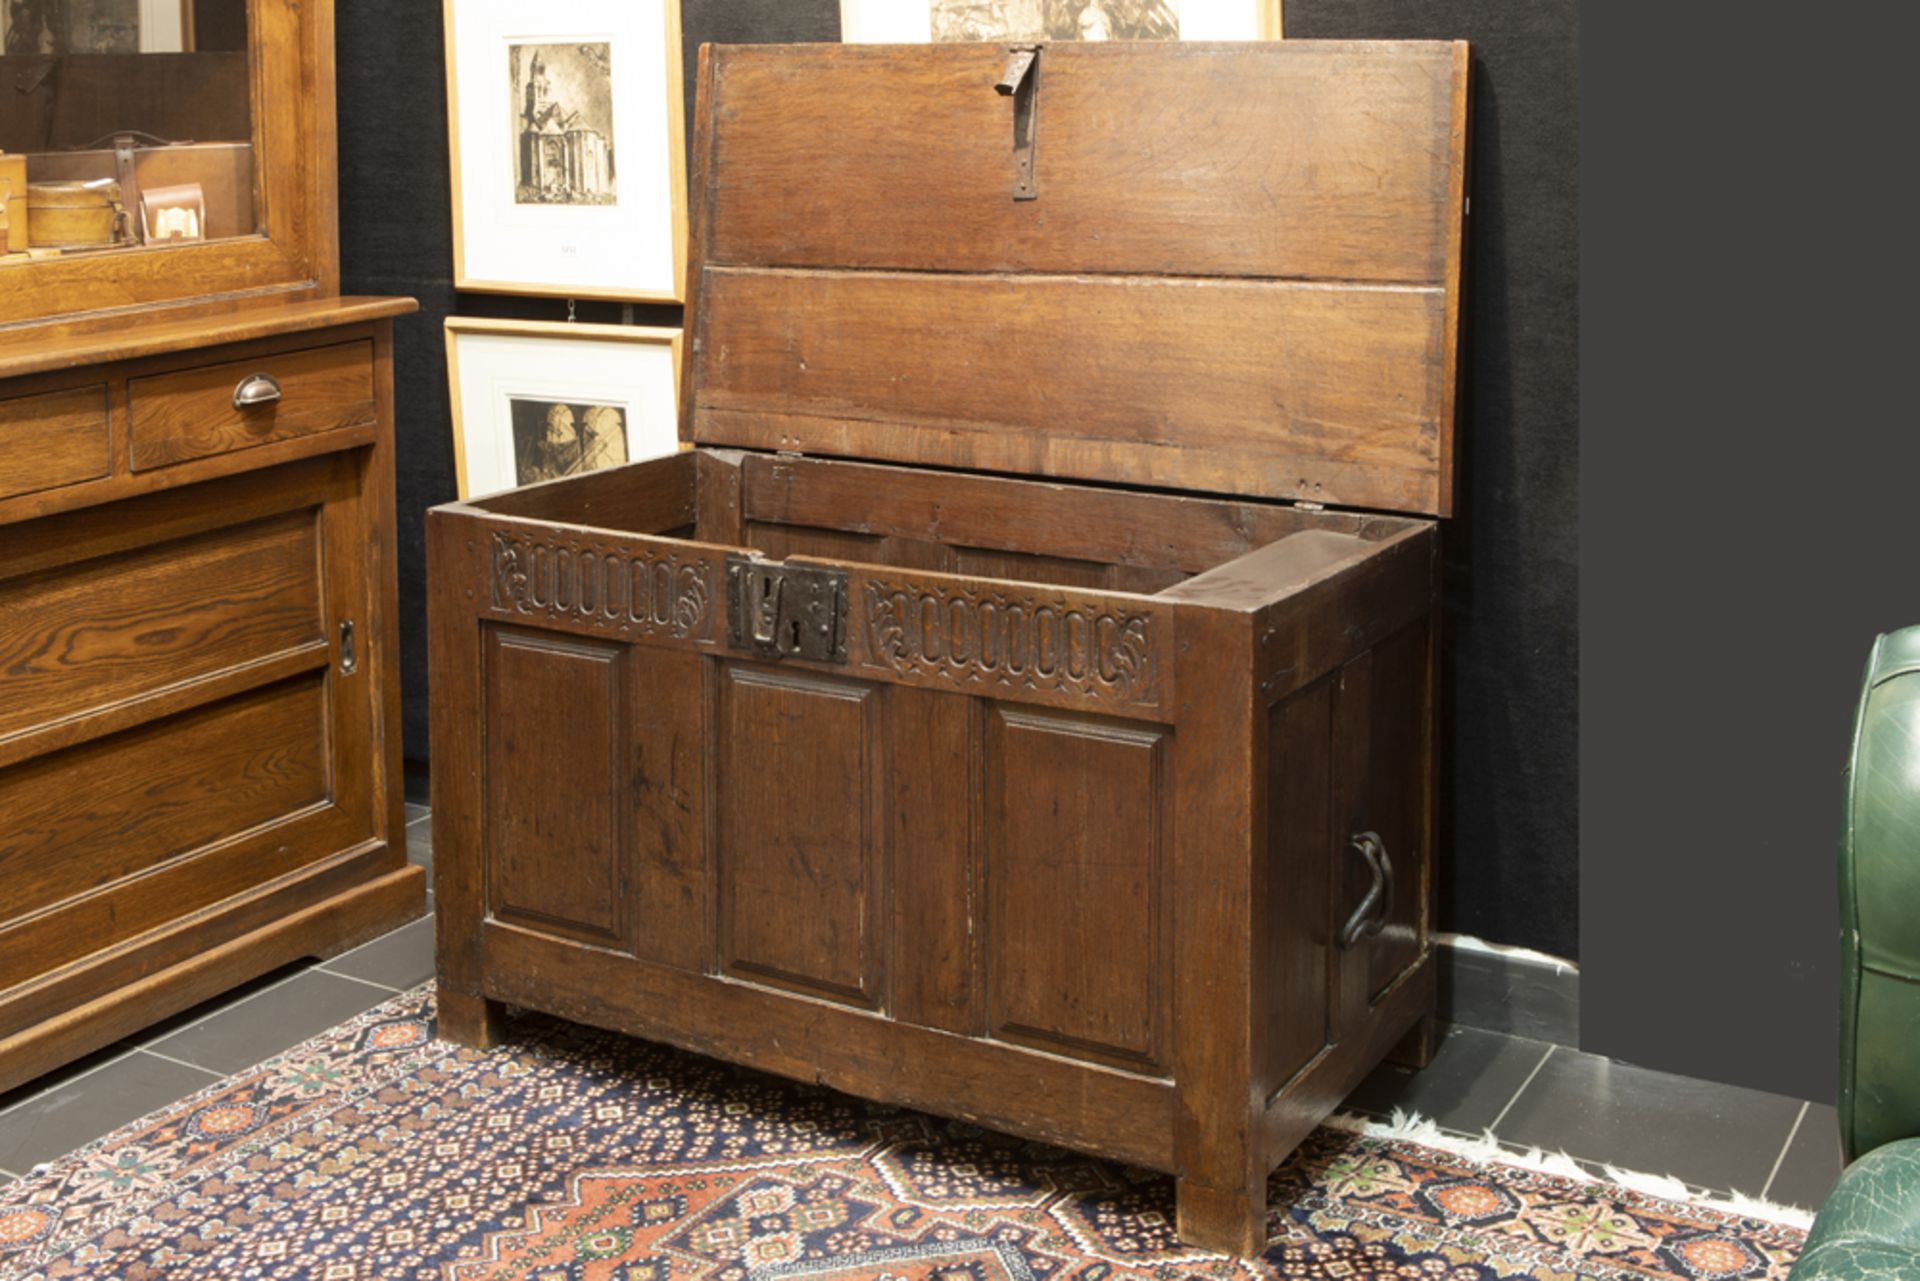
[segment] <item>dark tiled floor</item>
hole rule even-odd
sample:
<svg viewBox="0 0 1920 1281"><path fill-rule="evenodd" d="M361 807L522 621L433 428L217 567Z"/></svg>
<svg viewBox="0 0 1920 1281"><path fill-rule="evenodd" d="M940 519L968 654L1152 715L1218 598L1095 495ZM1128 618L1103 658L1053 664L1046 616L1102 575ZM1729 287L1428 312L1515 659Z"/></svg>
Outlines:
<svg viewBox="0 0 1920 1281"><path fill-rule="evenodd" d="M1772 1199L1805 1207L1816 1207L1824 1201L1843 1168L1843 1163L1836 1109L1825 1104L1809 1104L1803 1113L1794 1136L1785 1151L1766 1194Z"/></svg>
<svg viewBox="0 0 1920 1281"><path fill-rule="evenodd" d="M1804 1106L1799 1100L1668 1075L1575 1052L1550 1054L1529 1087L1518 1095L1495 1131L1503 1138L1526 1145L1563 1149L1571 1155L1634 1170L1673 1175L1693 1185L1760 1196Z"/></svg>
<svg viewBox="0 0 1920 1281"><path fill-rule="evenodd" d="M1440 1120L1444 1127L1475 1134L1493 1126L1552 1049L1545 1043L1472 1028L1454 1027L1447 1029L1429 1066L1421 1072L1385 1064L1346 1100L1348 1109L1382 1115L1397 1108Z"/></svg>
<svg viewBox="0 0 1920 1281"><path fill-rule="evenodd" d="M1505 1145L1563 1151L1584 1163L1673 1176L1711 1192L1737 1191L1814 1209L1822 1201L1841 1170L1836 1117L1831 1107L1653 1072L1500 1031L1455 1027L1446 1031L1432 1064L1420 1073L1383 1065L1347 1100L1348 1109L1385 1118L1396 1108L1425 1115L1448 1131L1478 1137L1489 1131ZM328 962L290 967L0 1098L0 1180L5 1180L289 1047L432 976L434 919L430 916ZM408 804L408 850L413 862L431 866L431 820L423 806Z"/></svg>

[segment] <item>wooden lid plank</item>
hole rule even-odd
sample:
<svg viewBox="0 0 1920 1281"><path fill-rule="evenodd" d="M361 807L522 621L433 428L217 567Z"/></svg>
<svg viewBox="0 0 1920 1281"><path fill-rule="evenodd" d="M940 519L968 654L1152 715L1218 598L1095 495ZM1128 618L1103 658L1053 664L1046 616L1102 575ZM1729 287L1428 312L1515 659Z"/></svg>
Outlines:
<svg viewBox="0 0 1920 1281"><path fill-rule="evenodd" d="M1450 508L1452 404L1465 129L1465 46L1445 42L1049 45L1039 59L1035 139L1037 200L1015 201L1011 99L993 92L1008 50L990 45L715 47L707 51L697 146L704 177L696 243L688 434L699 441L1445 514Z"/></svg>

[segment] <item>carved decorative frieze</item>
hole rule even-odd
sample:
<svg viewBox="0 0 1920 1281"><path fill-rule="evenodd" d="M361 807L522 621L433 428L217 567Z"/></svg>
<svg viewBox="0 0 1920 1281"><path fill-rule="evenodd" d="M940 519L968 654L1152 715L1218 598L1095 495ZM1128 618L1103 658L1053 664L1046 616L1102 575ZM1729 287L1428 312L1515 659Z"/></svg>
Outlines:
<svg viewBox="0 0 1920 1281"><path fill-rule="evenodd" d="M650 554L631 550L534 540L496 531L492 551L492 603L495 610L578 619L622 632L690 638L709 638L714 614L715 568L704 558L682 558L670 553Z"/></svg>
<svg viewBox="0 0 1920 1281"><path fill-rule="evenodd" d="M1107 602L932 585L875 581L866 584L864 607L868 661L903 674L942 679L960 686L1075 693L1092 702L1108 701L1145 706L1158 705L1162 643L1154 615L1126 611Z"/></svg>

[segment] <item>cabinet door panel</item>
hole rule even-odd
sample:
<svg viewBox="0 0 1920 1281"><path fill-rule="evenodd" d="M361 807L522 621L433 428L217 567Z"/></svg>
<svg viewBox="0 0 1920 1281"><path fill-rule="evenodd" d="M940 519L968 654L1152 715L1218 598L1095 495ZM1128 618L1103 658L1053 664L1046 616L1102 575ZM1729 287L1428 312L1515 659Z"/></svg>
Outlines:
<svg viewBox="0 0 1920 1281"><path fill-rule="evenodd" d="M1157 727L996 704L987 714L984 890L988 905L985 946L991 1035L1001 1039L1139 1069L1163 1065L1165 1038L1163 875L1167 832L1161 799L1166 767L1166 733Z"/></svg>
<svg viewBox="0 0 1920 1281"><path fill-rule="evenodd" d="M1377 932L1364 933L1350 948L1333 943L1337 957L1335 1039L1360 1020L1373 1001L1421 957L1428 928L1426 915L1432 839L1427 790L1430 735L1428 624L1423 621L1394 635L1344 666L1336 678L1333 812L1335 859L1333 926L1337 932L1361 905L1375 877L1351 844L1362 833L1377 834L1391 872L1391 894Z"/></svg>
<svg viewBox="0 0 1920 1281"><path fill-rule="evenodd" d="M625 892L619 804L622 770L622 645L517 629L489 628L485 650L484 694L487 725L485 837L488 911L493 918L545 933L616 946L625 939Z"/></svg>
<svg viewBox="0 0 1920 1281"><path fill-rule="evenodd" d="M87 933L35 938L34 948L0 948L19 965L0 965L0 987L146 929L154 912L180 916L247 886L223 886L210 871L189 885L164 877L171 888L159 893L157 871L170 863L205 862L201 852L227 846L237 834L252 832L326 806L331 788L323 676L315 673L0 772L0 868L0 923L18 921L89 896L113 898L105 918ZM312 862L333 850L301 845L297 862ZM284 849L263 878L288 870Z"/></svg>
<svg viewBox="0 0 1920 1281"><path fill-rule="evenodd" d="M116 703L158 689L324 640L317 511L308 509L0 583L0 670L6 674L6 698L0 701L0 737Z"/></svg>
<svg viewBox="0 0 1920 1281"><path fill-rule="evenodd" d="M793 988L845 1003L877 1008L882 998L881 927L884 771L880 749L880 691L867 684L790 671L730 664L722 668L715 796L722 824L717 855L720 968L730 974Z"/></svg>

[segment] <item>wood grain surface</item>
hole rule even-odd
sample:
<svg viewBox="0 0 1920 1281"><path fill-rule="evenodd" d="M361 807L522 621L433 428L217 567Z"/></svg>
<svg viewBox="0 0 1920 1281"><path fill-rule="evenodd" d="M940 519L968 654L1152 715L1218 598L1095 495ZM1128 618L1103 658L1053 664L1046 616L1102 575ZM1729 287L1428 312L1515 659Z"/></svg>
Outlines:
<svg viewBox="0 0 1920 1281"><path fill-rule="evenodd" d="M9 920L89 891L105 888L167 859L187 854L238 829L251 828L327 800L329 780L321 679L312 675L120 736L85 754L62 753L0 777L0 809L9 819L0 836L0 862L8 871L0 881L0 921ZM100 779L112 779L115 786L95 792Z"/></svg>
<svg viewBox="0 0 1920 1281"><path fill-rule="evenodd" d="M107 476L111 467L107 388L97 384L72 390L0 400L0 500Z"/></svg>
<svg viewBox="0 0 1920 1281"><path fill-rule="evenodd" d="M1437 512L1444 506L1437 479L1452 396L1437 375L1446 358L1445 299L1439 288L1258 281L988 276L713 268L704 277L693 429L700 442L1228 493L1247 493L1385 510Z"/></svg>
<svg viewBox="0 0 1920 1281"><path fill-rule="evenodd" d="M376 420L372 343L353 342L135 379L129 385L132 466L139 471L307 435L367 424ZM241 408L233 402L237 387L257 375L276 380L282 392L277 400Z"/></svg>
<svg viewBox="0 0 1920 1281"><path fill-rule="evenodd" d="M1005 47L989 43L899 47L799 46L779 49L715 47L713 58L717 109L709 124L707 264L985 272L1193 275L1440 284L1445 276L1448 245L1445 191L1454 162L1455 47L1443 41L1353 45L1339 42L1155 45L1118 43L1049 45L1037 63L1036 201L1012 201L1011 102L993 90L1008 63Z"/></svg>
<svg viewBox="0 0 1920 1281"><path fill-rule="evenodd" d="M494 782L487 824L490 910L498 918L608 946L625 944L627 908L621 765L623 648L601 642L493 628L488 635L485 696L489 715L501 730L489 739L489 773Z"/></svg>
<svg viewBox="0 0 1920 1281"><path fill-rule="evenodd" d="M993 89L1005 62L998 46L716 48L696 121L700 181L683 435L707 443L1447 515L1452 506L1452 442L1467 108L1464 44L1052 45L1037 62L1036 200L1012 200L1011 107Z"/></svg>
<svg viewBox="0 0 1920 1281"><path fill-rule="evenodd" d="M1160 1076L1165 1071L1169 1007L1166 899L1168 817L1164 808L1168 747L1163 727L994 706L987 711L983 766L986 784L982 879L988 894L984 939L989 1029L996 1038Z"/></svg>
<svg viewBox="0 0 1920 1281"><path fill-rule="evenodd" d="M717 935L721 967L727 974L795 988L826 999L872 1008L880 1003L885 979L881 908L884 902L884 744L879 691L870 683L729 663L721 670L714 801L719 820L716 847Z"/></svg>
<svg viewBox="0 0 1920 1281"><path fill-rule="evenodd" d="M34 627L0 629L0 667L8 694L0 704L0 738L47 723L93 714L147 693L253 663L324 639L316 513L300 511L269 519L15 580L0 580L0 614L35 619Z"/></svg>

